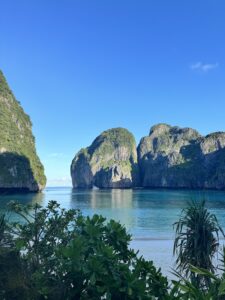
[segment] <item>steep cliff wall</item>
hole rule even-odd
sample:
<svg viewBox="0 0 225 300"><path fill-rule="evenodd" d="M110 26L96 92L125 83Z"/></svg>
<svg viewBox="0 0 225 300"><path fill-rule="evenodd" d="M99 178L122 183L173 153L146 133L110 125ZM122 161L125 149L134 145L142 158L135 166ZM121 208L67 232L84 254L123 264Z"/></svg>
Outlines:
<svg viewBox="0 0 225 300"><path fill-rule="evenodd" d="M19 102L15 98L7 83L3 74L0 70L0 190L11 189L15 189L35 192L43 189L46 183L46 178L44 174L44 169L37 155L35 147L35 140L32 134L32 125L29 116L24 111Z"/></svg>
<svg viewBox="0 0 225 300"><path fill-rule="evenodd" d="M101 188L128 188L136 186L138 183L138 173L137 160L136 145L134 137L128 130L121 128L116 128L105 131L94 140L90 147L80 150L72 161L71 170L72 181L75 188L90 188L94 186Z"/></svg>

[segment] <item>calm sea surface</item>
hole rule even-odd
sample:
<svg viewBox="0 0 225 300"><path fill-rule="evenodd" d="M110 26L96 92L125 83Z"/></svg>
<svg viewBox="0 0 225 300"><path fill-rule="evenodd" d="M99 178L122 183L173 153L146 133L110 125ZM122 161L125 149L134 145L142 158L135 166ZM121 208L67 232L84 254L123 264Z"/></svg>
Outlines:
<svg viewBox="0 0 225 300"><path fill-rule="evenodd" d="M198 191L176 190L76 190L70 188L61 187L47 188L40 194L10 195L0 195L0 211L5 211L7 204L10 200L16 200L24 204L38 202L41 206L46 206L49 200L55 200L60 203L63 208L79 208L84 215L100 214L109 219L112 218L119 221L126 226L128 232L132 234L133 238L132 247L139 250L146 258L154 260L156 265L161 267L164 271L168 272L173 263L172 252L172 248L174 236L173 223L178 220L182 209L185 207L190 200L199 199L205 199L208 207L212 212L216 214L222 228L225 230L225 192L217 191Z"/></svg>

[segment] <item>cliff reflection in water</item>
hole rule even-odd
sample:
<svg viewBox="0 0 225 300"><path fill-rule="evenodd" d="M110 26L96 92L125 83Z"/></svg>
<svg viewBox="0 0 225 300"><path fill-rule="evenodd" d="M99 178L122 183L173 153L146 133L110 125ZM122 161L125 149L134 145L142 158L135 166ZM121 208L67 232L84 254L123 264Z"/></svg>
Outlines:
<svg viewBox="0 0 225 300"><path fill-rule="evenodd" d="M113 189L111 190L107 190L105 193L104 190L100 191L94 190L91 194L91 207L94 209L105 207L110 208L117 209L132 208L133 190L129 189L130 190L124 189L126 190L118 189Z"/></svg>
<svg viewBox="0 0 225 300"><path fill-rule="evenodd" d="M24 205L37 203L40 205L45 205L44 201L45 195L42 193L27 193L23 194L19 193L20 194L4 194L6 195L1 194L0 197L0 211L7 208L8 203L11 201L16 201Z"/></svg>
<svg viewBox="0 0 225 300"><path fill-rule="evenodd" d="M46 205L44 200L45 196L43 193L27 193L23 194L19 193L21 194L15 194L9 195L11 194L1 195L0 198L0 214L3 213L8 213L8 205L11 201L15 201L20 203L24 205L33 204L37 203L42 206ZM19 221L21 217L10 212L10 220L13 221Z"/></svg>
<svg viewBox="0 0 225 300"><path fill-rule="evenodd" d="M134 223L132 211L133 209L133 190L129 189L123 189L102 190L95 189L91 190L73 190L71 194L71 206L75 208L79 208L85 216L86 215L100 214L109 219L114 219L120 222L126 226L127 230L131 229Z"/></svg>
<svg viewBox="0 0 225 300"><path fill-rule="evenodd" d="M68 209L72 208L76 209L80 209L83 215L101 214L108 219L115 219L125 225L128 231L132 234L135 239L174 239L173 223L179 218L182 209L186 206L188 201L201 199L205 199L208 207L217 217L223 229L225 229L225 191L197 191L189 190L143 189L119 189L107 190L109 189L99 190L95 189L91 190L74 190L69 187L56 187L54 188L46 188L43 193L35 194L24 194L0 195L0 213L6 211L7 203L12 200L18 201L24 204L38 203L43 206L46 206L50 200L54 200L61 204L61 207Z"/></svg>

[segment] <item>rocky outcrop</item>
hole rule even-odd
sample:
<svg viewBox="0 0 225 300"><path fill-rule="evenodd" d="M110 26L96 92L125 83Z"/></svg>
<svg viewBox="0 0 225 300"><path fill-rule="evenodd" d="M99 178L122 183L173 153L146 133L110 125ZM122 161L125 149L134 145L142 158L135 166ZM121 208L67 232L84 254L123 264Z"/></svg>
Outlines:
<svg viewBox="0 0 225 300"><path fill-rule="evenodd" d="M189 128L183 128L175 127L165 124L159 124L152 127L150 131L149 136L142 138L138 147L138 159L140 171L141 183L142 187L156 187L179 188L204 188L225 189L225 133L221 132L211 134L205 137L201 136L196 130Z"/></svg>
<svg viewBox="0 0 225 300"><path fill-rule="evenodd" d="M225 189L225 132L219 132L210 134L204 137L195 130L190 128L186 128L174 127L167 124L159 124L152 127L148 136L141 139L136 152L134 136L125 129L119 128L106 131L96 138L90 147L80 150L73 160L71 167L71 172L74 188L91 188L94 186L101 188L127 188L131 187L158 188L164 188Z"/></svg>
<svg viewBox="0 0 225 300"><path fill-rule="evenodd" d="M80 150L76 155L71 164L71 173L73 185L74 188L91 188L94 186L101 188L130 188L138 185L138 177L137 156L135 140L133 136L128 130L121 128L116 128L105 131L94 140L90 147Z"/></svg>
<svg viewBox="0 0 225 300"><path fill-rule="evenodd" d="M35 141L32 132L32 125L29 116L24 111L19 102L15 98L6 81L2 72L0 70L0 191L14 190L19 191L29 191L36 192L44 188L46 182L46 178L44 174L44 169L37 155L35 147Z"/></svg>

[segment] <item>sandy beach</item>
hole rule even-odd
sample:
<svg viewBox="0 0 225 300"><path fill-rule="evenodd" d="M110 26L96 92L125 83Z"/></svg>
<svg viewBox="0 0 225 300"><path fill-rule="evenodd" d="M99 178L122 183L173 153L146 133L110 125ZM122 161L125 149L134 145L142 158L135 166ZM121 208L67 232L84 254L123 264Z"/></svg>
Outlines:
<svg viewBox="0 0 225 300"><path fill-rule="evenodd" d="M173 248L173 240L160 240L134 239L130 244L132 249L137 250L139 250L139 254L142 255L145 259L153 261L155 266L159 268L161 268L163 274L166 275L171 278L172 276L171 272L174 265Z"/></svg>

